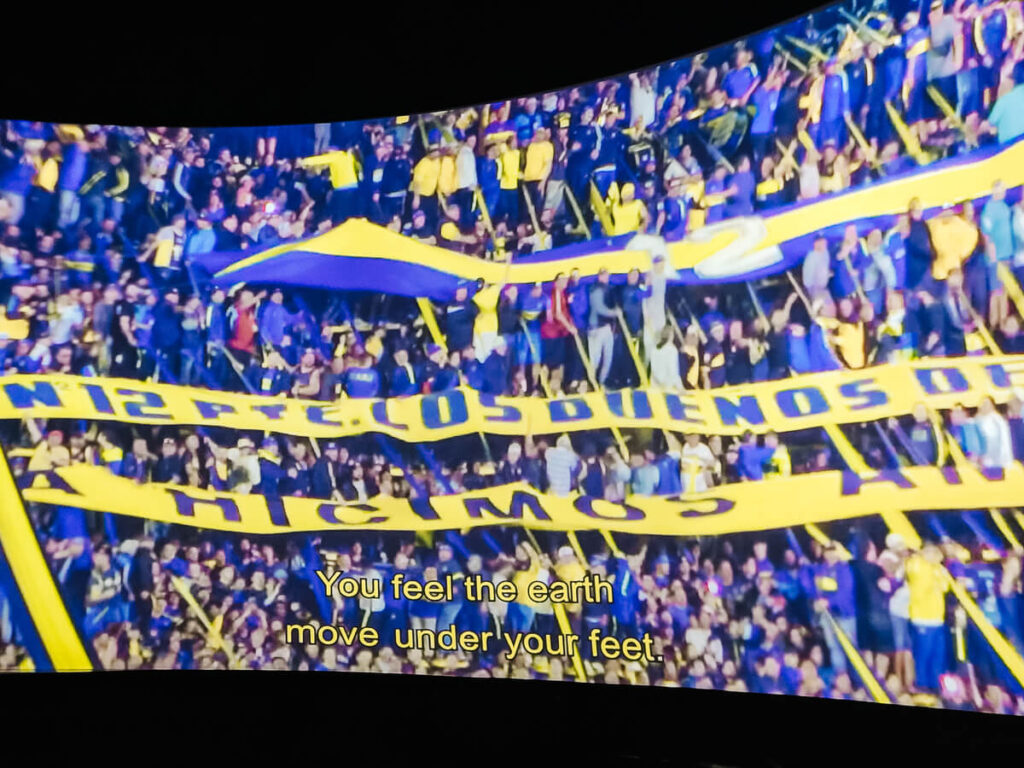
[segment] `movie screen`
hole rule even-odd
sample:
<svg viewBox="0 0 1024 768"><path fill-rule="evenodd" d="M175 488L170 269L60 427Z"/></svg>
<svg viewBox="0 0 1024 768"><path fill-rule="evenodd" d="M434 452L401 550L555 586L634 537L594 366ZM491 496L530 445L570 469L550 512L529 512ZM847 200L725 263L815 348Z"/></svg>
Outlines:
<svg viewBox="0 0 1024 768"><path fill-rule="evenodd" d="M465 108L336 123L222 128L0 122L0 670L312 670L718 689L1024 715L1024 416L1024 17L1020 0L894 0L837 5L713 50L582 85Z"/></svg>

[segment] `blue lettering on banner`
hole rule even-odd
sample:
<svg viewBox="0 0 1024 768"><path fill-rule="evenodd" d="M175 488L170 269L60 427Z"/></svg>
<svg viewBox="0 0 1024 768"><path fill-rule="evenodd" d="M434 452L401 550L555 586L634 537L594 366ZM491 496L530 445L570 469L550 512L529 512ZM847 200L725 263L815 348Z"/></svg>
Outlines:
<svg viewBox="0 0 1024 768"><path fill-rule="evenodd" d="M497 408L501 409L501 414L487 413L484 414L485 421L493 422L516 423L522 421L522 414L519 408L509 405L501 405L496 403L495 395L488 393L481 393L479 396L479 403L485 408Z"/></svg>
<svg viewBox="0 0 1024 768"><path fill-rule="evenodd" d="M114 409L103 387L95 384L85 384L83 385L98 413L109 414L115 413Z"/></svg>
<svg viewBox="0 0 1024 768"><path fill-rule="evenodd" d="M424 396L421 402L421 414L425 428L438 429L462 424L468 421L468 413L466 401L464 394L457 390L453 390ZM442 413L442 403L444 403L447 414Z"/></svg>
<svg viewBox="0 0 1024 768"><path fill-rule="evenodd" d="M588 404L582 398L576 397L559 400L548 401L548 407L551 421L557 423L561 422L585 420L592 418L593 414Z"/></svg>
<svg viewBox="0 0 1024 768"><path fill-rule="evenodd" d="M355 521L351 522L339 519L336 513L340 510L350 510L354 509L369 512L378 511L376 507L363 504L351 505L322 504L318 506L317 513L323 520L329 523L346 526L358 526L384 523L388 518L385 516L372 516L360 521Z"/></svg>
<svg viewBox="0 0 1024 768"><path fill-rule="evenodd" d="M192 400L203 419L217 419L222 414L227 414L236 413L236 409L232 406L227 404L210 402L198 400Z"/></svg>
<svg viewBox="0 0 1024 768"><path fill-rule="evenodd" d="M270 519L273 525L280 527L289 527L290 523L285 508L283 500L279 499L272 499L264 497L265 504L266 504Z"/></svg>
<svg viewBox="0 0 1024 768"><path fill-rule="evenodd" d="M270 405L258 405L252 406L252 410L263 413L269 420L280 420L286 407L284 404L272 404Z"/></svg>
<svg viewBox="0 0 1024 768"><path fill-rule="evenodd" d="M953 393L960 393L968 391L969 385L965 376L959 369L951 367L943 367L939 368L915 369L915 374L920 384L927 394L931 395ZM944 386L940 386L936 381L936 374L940 375Z"/></svg>
<svg viewBox="0 0 1024 768"><path fill-rule="evenodd" d="M219 507L226 522L241 522L241 516L237 504L231 499L216 498L212 499L196 498L182 491L166 487L165 491L172 496L179 516L194 517L196 506L201 504L212 505Z"/></svg>
<svg viewBox="0 0 1024 768"><path fill-rule="evenodd" d="M16 383L4 384L3 388L12 405L16 408L21 409L33 408L36 404L53 407L60 407L62 403L54 387L50 383L39 381L30 386Z"/></svg>
<svg viewBox="0 0 1024 768"><path fill-rule="evenodd" d="M883 406L890 400L884 391L876 389L864 389L876 383L875 378L867 378L840 384L839 391L842 396L853 400L862 398L862 402L849 405L851 410L862 410L867 408Z"/></svg>
<svg viewBox="0 0 1024 768"><path fill-rule="evenodd" d="M782 390L776 393L775 398L780 409L786 417L791 418L821 414L829 411L829 405L820 389L816 387L802 387L798 388Z"/></svg>
<svg viewBox="0 0 1024 768"><path fill-rule="evenodd" d="M129 389L117 389L116 394L127 397L142 396L142 402L127 401L123 404L126 414L134 418L168 420L172 418L170 414L150 413L145 409L164 409L166 405L162 397L154 392Z"/></svg>
<svg viewBox="0 0 1024 768"><path fill-rule="evenodd" d="M324 413L327 407L315 406L307 406L306 411L307 417L310 423L323 425L336 426L341 427L342 423L337 421L333 421L327 418Z"/></svg>
<svg viewBox="0 0 1024 768"><path fill-rule="evenodd" d="M717 396L713 398L724 426L736 426L741 419L751 425L760 425L765 423L765 418L756 397L749 395L739 396L739 402L737 403L725 397Z"/></svg>
<svg viewBox="0 0 1024 768"><path fill-rule="evenodd" d="M864 485L879 483L891 483L902 489L911 489L916 486L902 473L898 470L886 469L880 471L871 478L862 478L855 472L848 470L842 471L841 496L847 496L859 494Z"/></svg>
<svg viewBox="0 0 1024 768"><path fill-rule="evenodd" d="M1002 389L1006 389L1012 386L1010 378L1007 372L1003 366L999 364L992 364L985 367L992 383L996 387Z"/></svg>
<svg viewBox="0 0 1024 768"><path fill-rule="evenodd" d="M734 501L726 499L717 498L687 501L681 497L674 497L671 501L677 501L687 506L678 513L680 517L687 518L702 518L722 514L732 510L736 505Z"/></svg>
<svg viewBox="0 0 1024 768"><path fill-rule="evenodd" d="M1005 478L1005 472L1002 468L996 467L984 467L973 470L984 479L988 481L1003 481ZM954 466L941 467L943 477L947 484L952 485L959 485L963 483L963 478L958 470Z"/></svg>
<svg viewBox="0 0 1024 768"><path fill-rule="evenodd" d="M408 430L408 425L397 423L390 420L387 411L387 400L379 400L372 403L371 408L371 415L377 424L399 430Z"/></svg>
<svg viewBox="0 0 1024 768"><path fill-rule="evenodd" d="M630 417L640 419L648 419L652 417L652 410L646 392L638 390L630 390L630 401L633 412L631 416L624 412L624 404L623 391L611 392L606 395L606 400L611 411L616 417Z"/></svg>
<svg viewBox="0 0 1024 768"><path fill-rule="evenodd" d="M533 494L521 491L515 491L512 497L508 512L501 511L490 499L484 498L465 499L463 503L468 517L475 519L482 519L485 514L501 519L514 519L518 520L523 518L524 509L528 509L537 520L550 521L550 517L543 508L538 498Z"/></svg>
<svg viewBox="0 0 1024 768"><path fill-rule="evenodd" d="M83 495L76 490L55 471L50 470L48 471L27 471L21 477L17 478L17 484L19 488L23 489L51 490L58 491L72 495ZM40 485L36 482L40 477L45 481L45 485Z"/></svg>
<svg viewBox="0 0 1024 768"><path fill-rule="evenodd" d="M636 521L645 519L645 513L639 508L623 503L608 502L600 498L587 496L580 496L573 503L577 510L588 517L599 519L621 521ZM625 514L609 516L601 513L594 508L595 501L622 509Z"/></svg>
<svg viewBox="0 0 1024 768"><path fill-rule="evenodd" d="M439 520L440 517L432 505L430 497L421 497L408 500L412 512L418 517L423 520Z"/></svg>
<svg viewBox="0 0 1024 768"><path fill-rule="evenodd" d="M703 418L699 416L699 406L695 403L684 399L678 395L667 393L664 395L666 405L670 418L674 421L679 421L698 425L702 425L705 423ZM692 410L698 412L697 418L692 418L687 412Z"/></svg>

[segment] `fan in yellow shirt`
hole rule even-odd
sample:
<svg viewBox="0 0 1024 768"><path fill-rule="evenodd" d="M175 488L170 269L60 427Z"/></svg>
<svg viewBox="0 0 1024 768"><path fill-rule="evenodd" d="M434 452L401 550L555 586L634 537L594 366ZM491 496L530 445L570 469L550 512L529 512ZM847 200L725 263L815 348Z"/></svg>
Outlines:
<svg viewBox="0 0 1024 768"><path fill-rule="evenodd" d="M549 138L549 133L548 129L541 127L536 132L526 149L523 180L528 183L536 183L543 184L551 173L554 157L554 148Z"/></svg>
<svg viewBox="0 0 1024 768"><path fill-rule="evenodd" d="M625 183L619 194L619 199L612 203L610 211L613 224L612 235L618 235L640 231L645 228L649 217L647 209L643 202L635 198L635 186L631 183Z"/></svg>
<svg viewBox="0 0 1024 768"><path fill-rule="evenodd" d="M353 151L336 150L319 155L299 159L296 163L298 167L307 167L311 168L328 167L332 186L335 189L350 189L358 186L361 169L359 161Z"/></svg>
<svg viewBox="0 0 1024 768"><path fill-rule="evenodd" d="M979 230L973 219L973 207L969 202L962 206L961 215L956 215L952 209L947 209L927 222L935 255L932 267L932 275L937 280L946 280L952 270L960 268L973 253L979 242Z"/></svg>

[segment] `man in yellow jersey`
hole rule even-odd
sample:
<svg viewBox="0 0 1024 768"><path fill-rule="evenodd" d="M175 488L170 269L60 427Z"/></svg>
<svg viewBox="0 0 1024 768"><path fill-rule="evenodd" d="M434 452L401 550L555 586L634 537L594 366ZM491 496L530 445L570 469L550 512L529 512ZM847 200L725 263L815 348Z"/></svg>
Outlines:
<svg viewBox="0 0 1024 768"><path fill-rule="evenodd" d="M554 146L550 139L550 130L544 127L539 127L526 148L523 180L527 191L530 195L536 209L544 208L545 194L545 187L552 170L554 155Z"/></svg>
<svg viewBox="0 0 1024 768"><path fill-rule="evenodd" d="M412 206L413 210L422 210L430 227L436 226L438 209L438 200L437 195L441 172L441 156L439 147L435 144L430 146L428 153L415 165L410 189L413 193Z"/></svg>
<svg viewBox="0 0 1024 768"><path fill-rule="evenodd" d="M932 267L932 275L935 280L945 281L952 270L960 268L973 253L978 244L980 234L977 226L966 218L957 214L952 205L945 205L941 214L927 221L927 225L935 255Z"/></svg>
<svg viewBox="0 0 1024 768"><path fill-rule="evenodd" d="M359 184L361 179L361 165L353 147L349 146L342 150L335 149L324 154L300 159L296 162L297 167L321 168L326 167L329 171L332 189L330 200L331 219L335 226L348 218L359 214L358 197Z"/></svg>
<svg viewBox="0 0 1024 768"><path fill-rule="evenodd" d="M499 195L497 208L494 215L494 219L505 218L512 229L518 224L520 212L519 205L519 180L522 174L520 169L521 161L521 153L515 136L510 136L499 157Z"/></svg>
<svg viewBox="0 0 1024 768"><path fill-rule="evenodd" d="M634 232L642 231L646 228L649 216L647 209L642 200L636 199L634 183L627 183L622 186L618 200L611 204L610 212L613 224L612 235L619 235Z"/></svg>
<svg viewBox="0 0 1024 768"><path fill-rule="evenodd" d="M909 589L909 613L911 625L912 651L915 667L915 679L918 687L934 694L939 689L939 677L946 669L946 594L949 589L948 575L942 563L942 553L934 543L928 542L920 551L909 556L905 566L906 579Z"/></svg>

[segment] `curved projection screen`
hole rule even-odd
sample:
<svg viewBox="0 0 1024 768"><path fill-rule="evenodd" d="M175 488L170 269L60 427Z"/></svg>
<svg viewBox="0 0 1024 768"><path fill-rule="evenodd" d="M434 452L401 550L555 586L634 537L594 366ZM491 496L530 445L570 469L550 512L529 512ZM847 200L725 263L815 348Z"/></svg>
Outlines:
<svg viewBox="0 0 1024 768"><path fill-rule="evenodd" d="M1024 714L1022 621L1024 278L1024 19L1020 2L894 2L821 9L817 14L701 54L564 90L435 113L339 123L252 128L140 127L5 121L0 139L0 443L0 670L334 670L749 691Z"/></svg>

